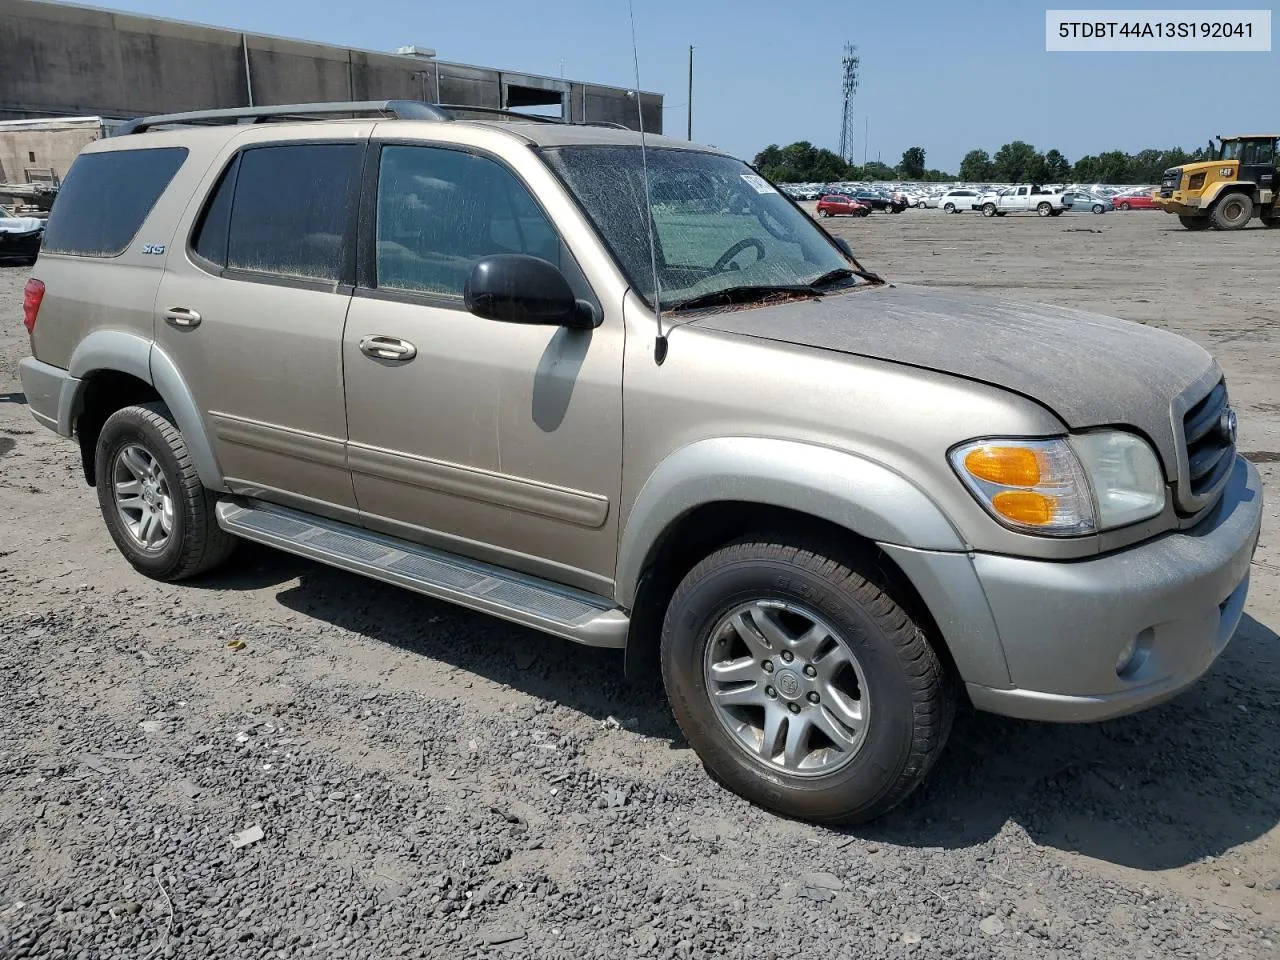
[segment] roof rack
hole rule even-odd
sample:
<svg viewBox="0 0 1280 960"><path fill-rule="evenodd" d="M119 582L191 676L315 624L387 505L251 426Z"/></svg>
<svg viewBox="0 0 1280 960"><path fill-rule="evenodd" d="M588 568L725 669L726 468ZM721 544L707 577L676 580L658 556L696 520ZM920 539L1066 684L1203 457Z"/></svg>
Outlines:
<svg viewBox="0 0 1280 960"><path fill-rule="evenodd" d="M370 114L407 120L448 122L455 119L453 111L499 117L525 122L605 127L617 129L629 129L623 124L607 121L569 121L559 118L520 113L507 109L459 104L439 104L422 101L397 99L380 101L329 102L218 109L158 115L134 119L121 124L116 132L117 136L140 133L160 126L278 122L283 121L317 119L332 115L355 114Z"/></svg>
<svg viewBox="0 0 1280 960"><path fill-rule="evenodd" d="M451 121L454 117L438 105L412 100L330 102L219 109L149 116L128 121L120 126L116 135L127 135L144 132L155 127L180 124L205 124L302 120L337 114L378 114L406 120Z"/></svg>

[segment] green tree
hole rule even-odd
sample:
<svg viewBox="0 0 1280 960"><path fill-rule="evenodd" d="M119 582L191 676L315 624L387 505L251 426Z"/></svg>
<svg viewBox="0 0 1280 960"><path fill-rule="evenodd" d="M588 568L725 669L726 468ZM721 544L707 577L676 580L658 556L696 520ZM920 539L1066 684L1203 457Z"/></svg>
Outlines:
<svg viewBox="0 0 1280 960"><path fill-rule="evenodd" d="M1045 170L1045 180L1050 182L1059 183L1064 182L1071 178L1072 172L1072 166L1064 155L1056 149L1051 149L1044 154Z"/></svg>
<svg viewBox="0 0 1280 960"><path fill-rule="evenodd" d="M905 179L920 180L925 177L926 169L926 150L920 146L913 146L904 151L898 169L901 176Z"/></svg>
<svg viewBox="0 0 1280 960"><path fill-rule="evenodd" d="M862 167L860 179L876 181L884 181L897 179L897 173L893 168L879 161L870 161Z"/></svg>
<svg viewBox="0 0 1280 960"><path fill-rule="evenodd" d="M1020 182L1036 179L1034 175L1042 170L1043 160L1032 145L1021 141L1014 141L1001 146L992 160L994 179L1007 182Z"/></svg>
<svg viewBox="0 0 1280 960"><path fill-rule="evenodd" d="M989 155L985 150L975 149L968 152L962 160L959 172L959 179L968 182L979 182L993 179L993 164Z"/></svg>

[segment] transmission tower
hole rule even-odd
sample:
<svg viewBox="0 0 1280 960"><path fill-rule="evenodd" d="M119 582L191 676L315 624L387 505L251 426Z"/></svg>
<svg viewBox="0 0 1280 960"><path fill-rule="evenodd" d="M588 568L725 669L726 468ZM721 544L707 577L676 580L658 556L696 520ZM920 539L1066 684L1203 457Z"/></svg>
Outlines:
<svg viewBox="0 0 1280 960"><path fill-rule="evenodd" d="M843 106L840 143L840 155L848 163L855 164L855 100L859 79L860 58L857 53L857 46L846 42L842 59L843 75Z"/></svg>

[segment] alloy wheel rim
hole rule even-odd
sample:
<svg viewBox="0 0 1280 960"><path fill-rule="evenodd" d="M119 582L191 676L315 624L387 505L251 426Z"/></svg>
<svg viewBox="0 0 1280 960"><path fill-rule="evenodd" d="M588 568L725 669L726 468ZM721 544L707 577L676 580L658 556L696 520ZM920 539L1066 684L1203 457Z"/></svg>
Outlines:
<svg viewBox="0 0 1280 960"><path fill-rule="evenodd" d="M800 777L825 776L851 763L865 743L870 717L871 700L864 670L845 639L813 611L791 602L760 599L736 606L719 620L712 632L704 657L705 692L722 727L749 758L770 770Z"/></svg>
<svg viewBox="0 0 1280 960"><path fill-rule="evenodd" d="M112 467L112 491L118 516L128 534L138 547L148 552L158 552L164 549L172 533L174 512L173 500L167 480L157 458L141 444L127 444L115 456Z"/></svg>

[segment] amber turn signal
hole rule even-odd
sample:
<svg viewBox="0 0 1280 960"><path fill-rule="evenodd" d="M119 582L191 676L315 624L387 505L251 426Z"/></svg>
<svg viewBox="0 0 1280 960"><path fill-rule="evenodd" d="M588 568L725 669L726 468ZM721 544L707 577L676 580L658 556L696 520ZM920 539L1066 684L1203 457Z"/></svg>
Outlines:
<svg viewBox="0 0 1280 960"><path fill-rule="evenodd" d="M992 505L999 514L1012 521L1022 524L1038 526L1049 524L1055 519L1056 499L1034 491L1001 491L992 497Z"/></svg>
<svg viewBox="0 0 1280 960"><path fill-rule="evenodd" d="M987 445L973 449L964 457L964 465L971 475L986 481L1004 486L1031 487L1038 485L1041 481L1042 474L1039 457L1034 450L1022 447Z"/></svg>

